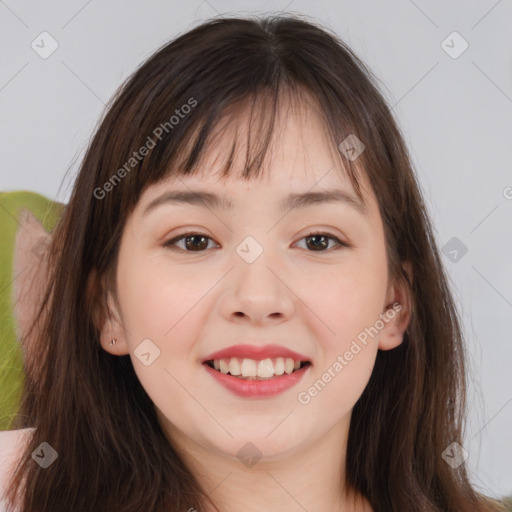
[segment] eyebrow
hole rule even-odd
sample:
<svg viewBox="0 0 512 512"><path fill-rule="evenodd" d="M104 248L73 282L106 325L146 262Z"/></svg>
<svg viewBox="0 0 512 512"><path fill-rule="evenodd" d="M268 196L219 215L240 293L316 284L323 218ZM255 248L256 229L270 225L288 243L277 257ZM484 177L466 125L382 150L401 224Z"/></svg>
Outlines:
<svg viewBox="0 0 512 512"><path fill-rule="evenodd" d="M296 208L305 208L313 205L325 203L341 203L346 204L354 209L364 216L367 216L367 208L365 204L347 191L340 189L331 189L314 192L291 193L282 200L279 207L282 212ZM188 190L184 191L169 191L162 194L149 203L141 215L146 215L158 206L166 204L186 204L207 207L213 209L232 210L234 207L233 203L225 196L220 196L211 192L195 190Z"/></svg>

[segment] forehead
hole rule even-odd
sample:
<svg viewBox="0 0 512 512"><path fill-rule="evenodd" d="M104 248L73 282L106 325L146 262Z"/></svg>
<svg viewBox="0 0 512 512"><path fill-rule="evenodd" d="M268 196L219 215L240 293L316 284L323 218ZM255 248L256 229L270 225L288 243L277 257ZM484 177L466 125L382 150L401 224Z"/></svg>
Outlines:
<svg viewBox="0 0 512 512"><path fill-rule="evenodd" d="M306 174L298 174L291 184L283 173L269 171L262 178L243 179L234 175L219 179L203 172L197 175L181 177L175 179L162 181L146 191L138 206L142 220L163 205L171 205L195 209L199 208L225 214L235 214L244 208L254 213L266 211L285 217L291 211L304 212L313 207L331 206L333 211L339 211L340 205L348 213L356 214L360 220L372 224L379 216L378 207L375 200L363 193L363 200L353 190L347 177L343 178L335 168L331 168L318 179L310 172Z"/></svg>
<svg viewBox="0 0 512 512"><path fill-rule="evenodd" d="M252 111L249 104L243 104L226 110L206 141L205 150L192 172L186 175L178 169L170 168L166 178L146 189L140 202L144 209L159 195L167 191L200 191L216 195L219 199L211 198L210 204L230 209L241 200L258 195L265 200L279 200L281 207L297 206L308 191L309 197L301 204L313 203L315 193L320 201L323 191L339 191L347 198L370 208L375 199L365 173L357 161L351 163L356 170L364 202L359 199L348 174L346 157L341 154L316 101L306 94L303 101L284 101L277 110L274 127L263 162L256 173L247 178L241 174L246 158L261 150L261 138L267 134L261 123L261 114L268 114L264 107ZM223 177L224 164L231 157L230 173ZM302 198L291 198L289 194L302 195ZM286 195L289 202L283 201Z"/></svg>
<svg viewBox="0 0 512 512"><path fill-rule="evenodd" d="M216 125L206 143L206 150L203 155L201 171L206 169L211 173L223 167L218 164L224 162L228 154L232 159L232 167L234 171L230 175L239 175L235 170L243 168L244 160L249 157L265 156L260 166L262 177L274 183L282 179L295 180L299 174L318 180L333 167L333 163L340 160L340 154L318 102L309 94L301 93L300 97L280 97L280 102L275 111L263 100L255 105L247 103L228 108ZM267 145L268 129L272 127L271 137ZM338 162L343 171L343 162Z"/></svg>

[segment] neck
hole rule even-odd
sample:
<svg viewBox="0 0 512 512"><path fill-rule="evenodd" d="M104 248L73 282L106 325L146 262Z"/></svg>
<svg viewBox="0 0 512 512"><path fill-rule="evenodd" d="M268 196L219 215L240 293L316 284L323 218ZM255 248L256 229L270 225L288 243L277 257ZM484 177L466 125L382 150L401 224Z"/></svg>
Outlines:
<svg viewBox="0 0 512 512"><path fill-rule="evenodd" d="M371 512L371 508L365 498L345 486L345 460L350 414L316 440L310 440L303 446L294 446L293 451L281 453L269 441L270 436L257 440L239 439L231 453L211 447L206 449L167 424L166 429L185 462L221 512L237 512L242 509L246 512L274 512L286 510L290 512L318 512L327 510L339 512ZM237 456L243 446L246 457ZM191 503L191 511L198 507Z"/></svg>

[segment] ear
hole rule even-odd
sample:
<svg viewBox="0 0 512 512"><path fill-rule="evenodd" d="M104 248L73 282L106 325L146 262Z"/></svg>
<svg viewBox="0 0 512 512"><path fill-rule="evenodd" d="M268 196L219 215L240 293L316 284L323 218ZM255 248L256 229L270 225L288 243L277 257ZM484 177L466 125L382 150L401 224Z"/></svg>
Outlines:
<svg viewBox="0 0 512 512"><path fill-rule="evenodd" d="M380 335L378 348L381 350L390 350L397 347L402 343L404 334L409 324L411 316L411 306L412 302L410 286L412 286L413 276L411 263L407 261L402 264L405 271L409 278L409 284L401 277L394 280L389 287L386 299L386 304L383 313L385 316L384 326Z"/></svg>
<svg viewBox="0 0 512 512"><path fill-rule="evenodd" d="M106 275L98 278L97 270L93 269L89 275L87 287L87 295L90 305L92 313L92 320L99 334L99 340L103 349L113 355L119 356L128 354L129 350L126 340L126 331L123 326L122 319L118 306L107 283ZM109 344L114 337L118 341L113 345Z"/></svg>

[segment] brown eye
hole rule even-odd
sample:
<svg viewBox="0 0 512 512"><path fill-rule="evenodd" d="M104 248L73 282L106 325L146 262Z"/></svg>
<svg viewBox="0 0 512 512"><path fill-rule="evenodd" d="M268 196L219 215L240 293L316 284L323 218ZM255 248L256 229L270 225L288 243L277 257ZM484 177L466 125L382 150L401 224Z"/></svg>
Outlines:
<svg viewBox="0 0 512 512"><path fill-rule="evenodd" d="M348 244L341 241L336 237L329 233L317 232L313 232L305 236L300 240L306 240L306 247L313 252L327 252L326 248L329 249L329 240L334 240L337 247L348 247Z"/></svg>
<svg viewBox="0 0 512 512"><path fill-rule="evenodd" d="M328 248L329 242L329 238L324 235L311 235L306 238L307 242L306 243L307 247L315 250L318 249L324 249ZM308 240L309 241L313 242L310 244L308 244Z"/></svg>
<svg viewBox="0 0 512 512"><path fill-rule="evenodd" d="M164 243L164 246L172 250L181 250L187 252L201 252L208 248L208 240L212 240L210 238L202 234L198 233L186 233ZM176 246L179 241L185 240L185 244L184 248Z"/></svg>
<svg viewBox="0 0 512 512"><path fill-rule="evenodd" d="M162 244L171 250L186 252L204 252L208 247L208 242L211 238L200 233L189 232L178 236ZM311 232L300 240L306 240L306 248L311 252L326 252L330 249L345 247L351 247L333 235L329 233L319 232ZM335 241L335 247L329 247L329 241ZM184 240L184 246L178 246L178 242L180 242Z"/></svg>

